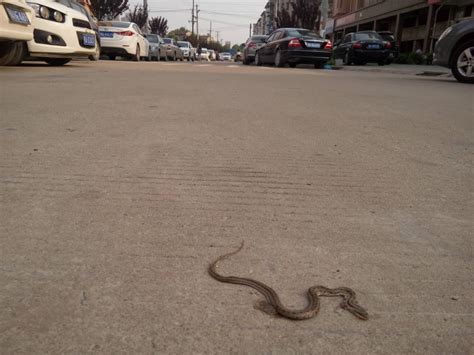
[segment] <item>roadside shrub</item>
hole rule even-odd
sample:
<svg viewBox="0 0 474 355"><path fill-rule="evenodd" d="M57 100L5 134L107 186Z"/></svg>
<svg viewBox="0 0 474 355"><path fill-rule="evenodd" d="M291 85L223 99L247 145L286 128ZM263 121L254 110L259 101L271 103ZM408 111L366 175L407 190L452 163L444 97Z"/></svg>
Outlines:
<svg viewBox="0 0 474 355"><path fill-rule="evenodd" d="M413 52L410 53L403 53L399 54L399 56L395 58L393 62L397 64L398 64L420 65L430 63L430 55L427 56ZM432 53L431 55L431 62L432 60Z"/></svg>

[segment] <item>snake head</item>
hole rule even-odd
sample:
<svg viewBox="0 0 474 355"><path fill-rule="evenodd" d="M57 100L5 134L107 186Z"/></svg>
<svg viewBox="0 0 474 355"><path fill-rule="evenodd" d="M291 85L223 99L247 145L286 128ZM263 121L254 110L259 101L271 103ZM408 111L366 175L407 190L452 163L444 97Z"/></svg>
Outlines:
<svg viewBox="0 0 474 355"><path fill-rule="evenodd" d="M362 320L366 321L369 319L369 315L367 311L363 308L359 306L354 306L348 309L353 315Z"/></svg>

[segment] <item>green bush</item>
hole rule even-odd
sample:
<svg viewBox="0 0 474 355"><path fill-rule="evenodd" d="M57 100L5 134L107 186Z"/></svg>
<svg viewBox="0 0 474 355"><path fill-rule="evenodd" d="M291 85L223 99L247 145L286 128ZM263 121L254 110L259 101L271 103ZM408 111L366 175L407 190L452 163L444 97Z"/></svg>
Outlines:
<svg viewBox="0 0 474 355"><path fill-rule="evenodd" d="M393 62L397 64L401 64L418 65L426 64L432 62L432 54L428 54L427 56L413 52L409 53L405 53L399 54L400 55L396 58L395 58Z"/></svg>

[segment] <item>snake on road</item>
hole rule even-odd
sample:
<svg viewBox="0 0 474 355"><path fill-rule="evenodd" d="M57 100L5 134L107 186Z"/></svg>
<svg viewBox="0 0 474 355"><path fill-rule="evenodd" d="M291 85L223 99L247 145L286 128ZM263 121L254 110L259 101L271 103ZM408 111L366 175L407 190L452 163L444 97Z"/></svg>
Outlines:
<svg viewBox="0 0 474 355"><path fill-rule="evenodd" d="M351 289L346 287L341 287L332 289L322 286L314 286L308 289L307 293L309 302L305 308L298 310L293 310L285 307L281 302L277 293L270 287L262 282L253 279L234 276L226 276L222 275L217 272L218 264L225 259L240 252L243 248L245 242L242 242L239 248L232 252L222 255L210 264L208 271L213 278L221 282L244 285L253 288L262 294L265 298L268 304L272 306L277 314L285 318L293 320L304 320L312 318L319 312L320 306L320 297L342 297L340 307L348 311L360 320L368 320L369 316L367 311L357 303L355 292Z"/></svg>

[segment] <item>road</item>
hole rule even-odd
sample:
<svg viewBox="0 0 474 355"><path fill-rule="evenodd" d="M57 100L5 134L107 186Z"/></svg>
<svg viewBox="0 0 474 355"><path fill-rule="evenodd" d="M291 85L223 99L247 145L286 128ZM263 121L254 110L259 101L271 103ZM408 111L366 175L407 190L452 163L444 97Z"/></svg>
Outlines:
<svg viewBox="0 0 474 355"><path fill-rule="evenodd" d="M364 72L246 67L237 64L97 62L75 63L58 69L39 65L0 69L1 126L0 353L231 353L469 353L473 348L473 324L472 159L472 88L450 79ZM221 264L221 273L258 279L275 288L288 307L304 307L306 290L313 285L352 287L360 303L369 310L370 319L364 323L338 307L338 299L323 298L319 315L311 320L296 322L272 316L254 307L262 297L251 288L217 282L206 273L209 262L234 249L244 240L244 250Z"/></svg>

